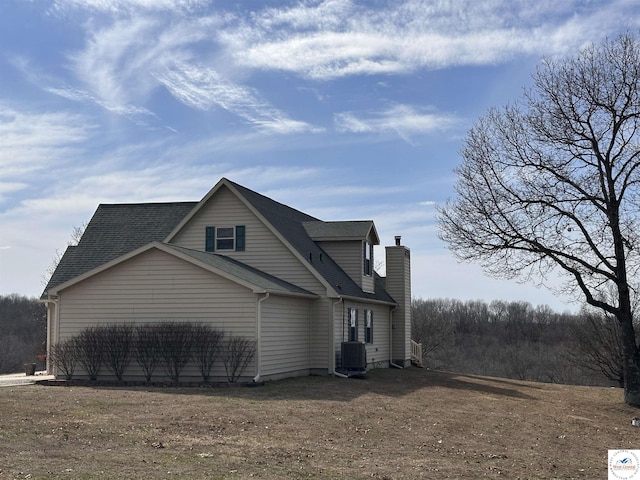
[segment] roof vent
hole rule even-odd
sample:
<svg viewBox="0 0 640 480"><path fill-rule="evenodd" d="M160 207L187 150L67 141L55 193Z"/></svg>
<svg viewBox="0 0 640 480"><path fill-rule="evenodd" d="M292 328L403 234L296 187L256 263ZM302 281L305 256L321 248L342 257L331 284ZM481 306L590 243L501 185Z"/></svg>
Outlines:
<svg viewBox="0 0 640 480"><path fill-rule="evenodd" d="M395 245L397 246L401 246L401 236L398 235L394 237L395 239Z"/></svg>

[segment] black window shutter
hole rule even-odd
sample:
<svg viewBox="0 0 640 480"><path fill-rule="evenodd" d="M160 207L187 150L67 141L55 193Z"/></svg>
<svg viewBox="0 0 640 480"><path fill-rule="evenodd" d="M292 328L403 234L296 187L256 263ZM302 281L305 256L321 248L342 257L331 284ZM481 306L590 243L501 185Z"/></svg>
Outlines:
<svg viewBox="0 0 640 480"><path fill-rule="evenodd" d="M235 232L236 236L235 243L236 241L236 246L235 250L238 251L244 251L245 249L245 226L241 225L235 227Z"/></svg>
<svg viewBox="0 0 640 480"><path fill-rule="evenodd" d="M215 250L215 227L213 226L207 226L205 229L205 251L210 252L216 251Z"/></svg>

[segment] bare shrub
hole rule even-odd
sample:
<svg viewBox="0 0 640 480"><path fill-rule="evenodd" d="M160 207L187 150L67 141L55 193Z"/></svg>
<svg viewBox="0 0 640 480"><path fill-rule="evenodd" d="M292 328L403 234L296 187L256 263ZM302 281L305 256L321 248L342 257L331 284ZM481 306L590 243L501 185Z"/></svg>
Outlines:
<svg viewBox="0 0 640 480"><path fill-rule="evenodd" d="M96 380L104 359L105 329L100 327L87 327L76 337L74 337L76 348L78 362L84 369L91 380Z"/></svg>
<svg viewBox="0 0 640 480"><path fill-rule="evenodd" d="M224 342L222 353L222 357L228 381L234 384L238 380L254 357L256 348L256 342L241 336L233 336Z"/></svg>
<svg viewBox="0 0 640 480"><path fill-rule="evenodd" d="M159 356L167 374L173 382L178 382L182 371L192 358L194 338L194 325L190 323L166 322L157 325L156 330L157 347L159 351Z"/></svg>
<svg viewBox="0 0 640 480"><path fill-rule="evenodd" d="M152 376L160 360L160 356L158 336L158 325L145 324L143 325L137 325L135 328L134 341L133 339L134 346L133 350L136 361L143 371L147 382L151 381Z"/></svg>
<svg viewBox="0 0 640 480"><path fill-rule="evenodd" d="M51 346L49 354L51 362L58 370L64 374L66 380L71 380L73 376L78 359L76 347L77 343L75 338L71 338Z"/></svg>
<svg viewBox="0 0 640 480"><path fill-rule="evenodd" d="M133 339L133 327L128 324L112 324L100 328L104 342L104 362L108 368L119 381L123 381L123 375L131 360L131 354Z"/></svg>
<svg viewBox="0 0 640 480"><path fill-rule="evenodd" d="M193 349L194 358L201 374L204 382L209 382L211 371L220 351L224 336L224 332L218 329L212 328L206 325L199 325L194 326Z"/></svg>

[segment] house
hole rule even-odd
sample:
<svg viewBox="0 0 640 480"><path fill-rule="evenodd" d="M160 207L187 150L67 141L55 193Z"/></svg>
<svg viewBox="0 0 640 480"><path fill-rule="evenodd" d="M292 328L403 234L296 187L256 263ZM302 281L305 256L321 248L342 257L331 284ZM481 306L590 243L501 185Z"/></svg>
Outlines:
<svg viewBox="0 0 640 480"><path fill-rule="evenodd" d="M127 204L100 204L77 245L68 247L41 297L48 310L48 346L74 336L88 326L124 322L133 324L168 321L205 322L231 335L241 335L256 341L256 354L241 381L256 381L311 374L345 374L352 368L408 367L411 357L410 332L410 252L396 236L395 244L386 247L386 278L379 277L374 270L373 246L380 243L373 221L322 221L223 178L198 202ZM366 365L359 366L360 356L366 352ZM129 376L136 379L136 365L131 366ZM224 370L219 368L213 375L224 378ZM185 376L198 376L195 368Z"/></svg>

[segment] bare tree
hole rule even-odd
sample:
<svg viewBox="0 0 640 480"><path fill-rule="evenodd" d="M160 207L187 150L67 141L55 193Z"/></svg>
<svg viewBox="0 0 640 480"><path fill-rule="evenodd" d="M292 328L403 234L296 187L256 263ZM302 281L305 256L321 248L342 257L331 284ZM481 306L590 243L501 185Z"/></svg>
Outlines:
<svg viewBox="0 0 640 480"><path fill-rule="evenodd" d="M21 338L17 335L13 334L6 335L0 336L0 374L11 373L18 371L22 367L22 363L25 359L25 352L28 348L28 344Z"/></svg>
<svg viewBox="0 0 640 480"><path fill-rule="evenodd" d="M543 284L553 272L565 274L564 291L615 317L619 323L622 335L625 402L640 407L640 355L634 329L632 307L638 288L640 260L640 229L638 212L640 205L640 42L636 36L625 34L615 39L587 47L572 58L544 61L533 77L535 86L525 93L520 102L501 110L493 109L476 123L468 134L462 152L463 161L457 170L456 198L439 209L440 236L460 259L480 262L489 274L506 278L537 279Z"/></svg>
<svg viewBox="0 0 640 480"><path fill-rule="evenodd" d="M42 284L45 288L57 267L65 252L56 248L54 255L54 257L42 276ZM66 246L67 248L78 245L85 230L88 224L87 222L83 222L80 226L74 226Z"/></svg>
<svg viewBox="0 0 640 480"><path fill-rule="evenodd" d="M449 342L451 342L454 334L455 324L452 317L451 310L452 301L448 299L430 299L426 300L413 298L411 305L411 331L413 340L422 344L422 355L424 360L434 354Z"/></svg>
<svg viewBox="0 0 640 480"><path fill-rule="evenodd" d="M623 356L623 350L620 325L611 315L601 314L583 309L577 320L572 323L572 340L568 352L569 359L575 364L582 368L601 373L608 379L617 382L620 387L624 387Z"/></svg>

